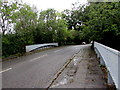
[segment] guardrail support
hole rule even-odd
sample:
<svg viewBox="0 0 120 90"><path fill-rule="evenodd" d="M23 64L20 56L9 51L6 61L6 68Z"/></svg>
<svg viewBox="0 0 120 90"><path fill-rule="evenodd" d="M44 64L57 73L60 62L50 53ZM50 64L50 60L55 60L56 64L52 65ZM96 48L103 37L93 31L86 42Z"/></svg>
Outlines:
<svg viewBox="0 0 120 90"><path fill-rule="evenodd" d="M100 55L100 64L105 66L105 63L102 57Z"/></svg>
<svg viewBox="0 0 120 90"><path fill-rule="evenodd" d="M110 72L108 72L108 79L107 83L111 85L115 85L114 84L113 80L110 74Z"/></svg>
<svg viewBox="0 0 120 90"><path fill-rule="evenodd" d="M100 55L97 51L97 58L100 58Z"/></svg>
<svg viewBox="0 0 120 90"><path fill-rule="evenodd" d="M95 49L96 55L97 53L97 58L101 59L100 60L100 64L102 65L105 65L105 63L102 57L98 51L96 50L98 49Z"/></svg>
<svg viewBox="0 0 120 90"><path fill-rule="evenodd" d="M95 50L97 57L97 58L101 57L99 55L99 53L95 47L94 51Z"/></svg>

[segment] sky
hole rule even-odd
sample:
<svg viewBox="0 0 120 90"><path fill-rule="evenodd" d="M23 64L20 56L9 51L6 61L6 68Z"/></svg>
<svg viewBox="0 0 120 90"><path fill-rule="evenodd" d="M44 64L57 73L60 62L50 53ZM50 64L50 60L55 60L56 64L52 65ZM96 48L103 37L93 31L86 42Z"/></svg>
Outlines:
<svg viewBox="0 0 120 90"><path fill-rule="evenodd" d="M47 10L49 8L53 8L58 11L62 11L66 9L70 9L72 7L72 3L79 2L81 3L79 4L83 4L87 3L87 0L21 0L31 6L33 6L33 5L37 7L38 11L39 10L43 9L41 10Z"/></svg>

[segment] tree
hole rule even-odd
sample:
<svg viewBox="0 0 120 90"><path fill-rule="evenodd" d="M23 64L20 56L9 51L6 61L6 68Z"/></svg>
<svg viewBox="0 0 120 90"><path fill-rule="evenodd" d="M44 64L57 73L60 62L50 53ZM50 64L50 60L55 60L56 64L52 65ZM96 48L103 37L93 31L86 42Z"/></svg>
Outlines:
<svg viewBox="0 0 120 90"><path fill-rule="evenodd" d="M5 35L7 33L11 33L12 32L13 24L14 12L17 10L19 10L21 3L20 2L18 3L17 1L7 2L0 0L0 17L1 15L0 22L0 28L3 35Z"/></svg>
<svg viewBox="0 0 120 90"><path fill-rule="evenodd" d="M72 10L69 10L67 9L62 12L63 20L64 18L67 22L68 28L70 31L71 29L78 30L78 31L81 30L82 23L84 16L83 15L83 11L85 7L85 5L81 6L83 5L79 4L79 2L75 2L77 3L73 4L73 6Z"/></svg>
<svg viewBox="0 0 120 90"><path fill-rule="evenodd" d="M36 29L37 21L37 12L34 12L31 7L25 4L23 4L19 11L15 12L14 15L15 16L14 20L16 24L14 28L16 34L17 34L22 37L21 39L25 45L34 43L33 40L33 34L32 34L35 29Z"/></svg>
<svg viewBox="0 0 120 90"><path fill-rule="evenodd" d="M10 9L9 13L10 12L12 12L11 15L8 16L12 16L8 19L8 22L10 18L11 22L12 23L8 23L13 25L12 29L14 30L11 30L15 32L13 33L2 33L4 34L2 42L3 54L3 56L8 56L14 54L20 53L24 53L25 51L25 46L29 44L33 44L34 43L33 38L33 32L36 28L37 20L37 12L34 12L30 6L25 4L21 4L20 3L19 8L15 9L15 11L11 11L14 9ZM5 31L8 32L7 28ZM17 5L16 3L15 5Z"/></svg>
<svg viewBox="0 0 120 90"><path fill-rule="evenodd" d="M85 26L83 26L82 35L84 35L84 37L89 39L89 41L93 40L97 41L114 48L118 45L120 45L120 43L116 42L113 41L118 40L119 40L120 34L120 22L117 20L120 20L120 10L119 6L120 8L120 3L115 2L107 3L100 3L96 2L98 3L90 3L90 5L86 7L84 11L84 15L86 19L84 19L84 22ZM114 46L113 44L114 42Z"/></svg>
<svg viewBox="0 0 120 90"><path fill-rule="evenodd" d="M67 31L67 28L65 20L61 19L61 17L62 17L60 13L53 9L50 9L42 11L41 10L38 23L38 27L36 31L37 32L38 32L35 37L36 41L37 41L39 37L40 41L37 42L41 43L55 42L59 42L60 45L65 44L65 40L68 38L65 36Z"/></svg>

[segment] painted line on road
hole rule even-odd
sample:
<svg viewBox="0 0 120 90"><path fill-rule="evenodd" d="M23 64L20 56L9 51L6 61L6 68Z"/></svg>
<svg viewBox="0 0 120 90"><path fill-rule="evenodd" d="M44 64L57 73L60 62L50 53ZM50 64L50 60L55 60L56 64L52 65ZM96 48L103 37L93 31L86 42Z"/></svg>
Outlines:
<svg viewBox="0 0 120 90"><path fill-rule="evenodd" d="M8 68L8 69L1 71L0 72L1 73L11 70L13 68Z"/></svg>
<svg viewBox="0 0 120 90"><path fill-rule="evenodd" d="M41 56L30 60L30 62L37 60L46 56L48 55L46 54Z"/></svg>
<svg viewBox="0 0 120 90"><path fill-rule="evenodd" d="M63 49L58 50L54 51L55 53L61 51Z"/></svg>

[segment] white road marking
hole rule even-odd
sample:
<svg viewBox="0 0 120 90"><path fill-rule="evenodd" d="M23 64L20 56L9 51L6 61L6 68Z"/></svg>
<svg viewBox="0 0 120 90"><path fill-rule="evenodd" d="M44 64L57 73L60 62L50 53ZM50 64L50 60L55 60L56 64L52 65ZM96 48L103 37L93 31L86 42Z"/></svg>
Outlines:
<svg viewBox="0 0 120 90"><path fill-rule="evenodd" d="M8 69L1 71L0 72L1 73L11 70L13 68L8 68Z"/></svg>
<svg viewBox="0 0 120 90"><path fill-rule="evenodd" d="M55 53L61 51L61 49L59 50L54 51Z"/></svg>
<svg viewBox="0 0 120 90"><path fill-rule="evenodd" d="M48 55L46 54L41 56L30 60L30 62L34 61L40 58L42 58Z"/></svg>

